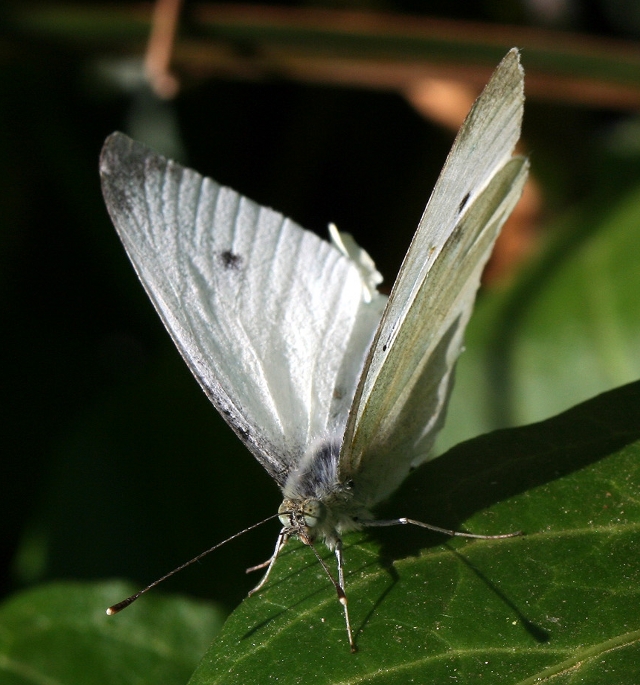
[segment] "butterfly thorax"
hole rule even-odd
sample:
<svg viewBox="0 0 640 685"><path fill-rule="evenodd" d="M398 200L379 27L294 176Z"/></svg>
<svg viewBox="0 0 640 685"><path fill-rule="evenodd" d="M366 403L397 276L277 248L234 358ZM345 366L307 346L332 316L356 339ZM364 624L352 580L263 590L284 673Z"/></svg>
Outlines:
<svg viewBox="0 0 640 685"><path fill-rule="evenodd" d="M295 500L313 499L323 501L333 492L342 489L338 472L341 440L329 437L313 441L311 444L297 461L295 468L290 471L283 488L283 493L286 499Z"/></svg>
<svg viewBox="0 0 640 685"><path fill-rule="evenodd" d="M306 545L318 539L323 540L332 551L343 533L361 528L363 521L369 520L373 517L357 498L357 488L352 480L343 481L339 474L340 440L329 437L318 441L300 460L298 465L289 475L283 488L284 500L277 512L287 534L299 537Z"/></svg>

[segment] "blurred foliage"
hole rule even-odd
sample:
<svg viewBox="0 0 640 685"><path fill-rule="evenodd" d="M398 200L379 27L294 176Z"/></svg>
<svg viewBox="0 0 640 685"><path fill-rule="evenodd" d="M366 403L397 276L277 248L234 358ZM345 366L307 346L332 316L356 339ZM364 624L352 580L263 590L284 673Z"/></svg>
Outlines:
<svg viewBox="0 0 640 685"><path fill-rule="evenodd" d="M47 36L13 32L6 23L0 55L0 298L5 332L1 342L5 381L0 513L0 588L4 596L49 580L94 580L119 576L141 586L227 536L274 512L280 500L277 488L226 427L189 374L143 292L111 226L100 196L96 162L103 139L116 128L152 142L195 168L323 234L329 221L350 232L372 254L390 287L453 136L424 120L398 94L270 80L206 79L185 88L173 103L157 101L139 82L139 65L88 57L85 51ZM640 318L637 258L640 226L640 123L634 114L528 100L523 139L545 199L537 251L508 282L483 291L461 362L442 448L495 428L542 420L606 390L638 378ZM233 609L255 582L243 570L270 555L277 527L275 523L245 536L166 584L166 591L179 590ZM375 3L374 9L423 12L458 18L534 25L543 21L536 3L474 3L471 17L468 3ZM574 30L633 38L637 26L624 22L625 2L573 4L555 23ZM574 515L569 530L589 524L595 489L585 498L578 486L568 484L553 492ZM561 525L542 505L534 517L515 495L507 504L513 522L531 532ZM412 555L427 546L416 542L416 548L397 556L407 575L433 573L432 564ZM457 502L468 515L439 518L437 509L388 512L426 516L436 524L462 525L472 512ZM509 542L516 556L546 558L533 541ZM103 78L105 61L133 86L119 90ZM275 599L291 608L309 590L305 582L289 597ZM461 477L448 457L427 467L448 469L451 484ZM331 637L341 651L344 637L336 608ZM354 600L359 618L366 612L375 590ZM431 609L409 619L418 625L437 620ZM354 570L370 557L376 546L365 542ZM566 564L591 563L585 558L566 549ZM558 554L552 561L557 573L567 573ZM103 601L97 588L85 601ZM391 635L394 625L390 617L381 624ZM322 605L333 612L331 591ZM76 613L77 605L69 598L67 612ZM228 630L242 630L239 616ZM603 433L612 424L603 412ZM317 568L306 571L317 585ZM493 568L481 567L491 582Z"/></svg>
<svg viewBox="0 0 640 685"><path fill-rule="evenodd" d="M441 450L476 434L500 427L527 423L545 418L607 389L640 377L640 319L638 249L640 242L640 184L595 196L548 222L545 247L507 288L489 294L477 307L467 333L467 348L458 365L456 391L450 407L450 419L440 437Z"/></svg>
<svg viewBox="0 0 640 685"><path fill-rule="evenodd" d="M44 585L18 594L0 605L0 659L3 685L43 682L71 685L103 685L116 682L125 685L146 682L162 685L179 685L187 680L224 620L221 613L202 602L176 597L168 598L157 596L134 607L118 621L106 621L102 607L114 597L132 592L132 587L121 582L98 583L58 582Z"/></svg>

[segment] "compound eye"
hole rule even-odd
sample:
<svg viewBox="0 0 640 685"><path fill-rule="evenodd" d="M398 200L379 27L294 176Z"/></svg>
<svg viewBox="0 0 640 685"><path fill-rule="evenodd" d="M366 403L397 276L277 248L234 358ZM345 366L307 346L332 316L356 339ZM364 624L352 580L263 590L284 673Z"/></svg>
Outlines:
<svg viewBox="0 0 640 685"><path fill-rule="evenodd" d="M291 525L291 516L293 509L293 501L285 499L280 505L278 511L278 516L279 520L283 527L287 527Z"/></svg>
<svg viewBox="0 0 640 685"><path fill-rule="evenodd" d="M304 519L305 525L309 528L313 528L317 525L318 521L317 517L307 514L304 515Z"/></svg>
<svg viewBox="0 0 640 685"><path fill-rule="evenodd" d="M305 524L308 528L313 528L317 526L320 521L324 518L325 510L324 506L319 500L308 500L304 505L303 512L303 516Z"/></svg>
<svg viewBox="0 0 640 685"><path fill-rule="evenodd" d="M283 527L285 527L289 526L291 522L290 520L290 516L287 514L280 514L278 517L280 522Z"/></svg>

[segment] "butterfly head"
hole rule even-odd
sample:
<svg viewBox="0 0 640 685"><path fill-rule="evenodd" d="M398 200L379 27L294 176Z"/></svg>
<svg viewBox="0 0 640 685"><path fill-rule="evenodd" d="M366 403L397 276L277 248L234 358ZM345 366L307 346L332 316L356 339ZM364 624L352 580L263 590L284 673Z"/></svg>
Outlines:
<svg viewBox="0 0 640 685"><path fill-rule="evenodd" d="M312 543L325 523L327 516L326 506L321 501L312 498L304 499L295 499L285 498L278 509L279 519L285 530L291 535L296 535L306 544Z"/></svg>

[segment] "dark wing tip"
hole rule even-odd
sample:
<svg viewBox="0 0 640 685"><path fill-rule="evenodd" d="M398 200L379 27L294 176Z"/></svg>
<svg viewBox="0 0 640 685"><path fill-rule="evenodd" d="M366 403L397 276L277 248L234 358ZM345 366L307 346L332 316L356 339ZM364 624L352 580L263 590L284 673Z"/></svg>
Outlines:
<svg viewBox="0 0 640 685"><path fill-rule="evenodd" d="M131 209L132 198L139 196L151 171L157 171L164 173L169 163L166 159L143 144L136 142L121 132L115 132L108 136L103 145L100 156L99 167L103 194L109 211L118 228L117 216L113 214L119 210ZM178 165L172 165L177 169Z"/></svg>
<svg viewBox="0 0 640 685"><path fill-rule="evenodd" d="M104 183L108 178L117 184L119 179L124 176L135 179L143 179L146 173L155 168L161 170L167 166L168 160L145 145L134 140L120 132L114 132L107 137L101 150L99 166L101 177ZM180 166L174 163L175 168Z"/></svg>
<svg viewBox="0 0 640 685"><path fill-rule="evenodd" d="M137 145L134 141L124 134L119 132L114 132L107 137L103 145L101 152L99 165L101 176L110 175L114 172L131 153L133 147Z"/></svg>

